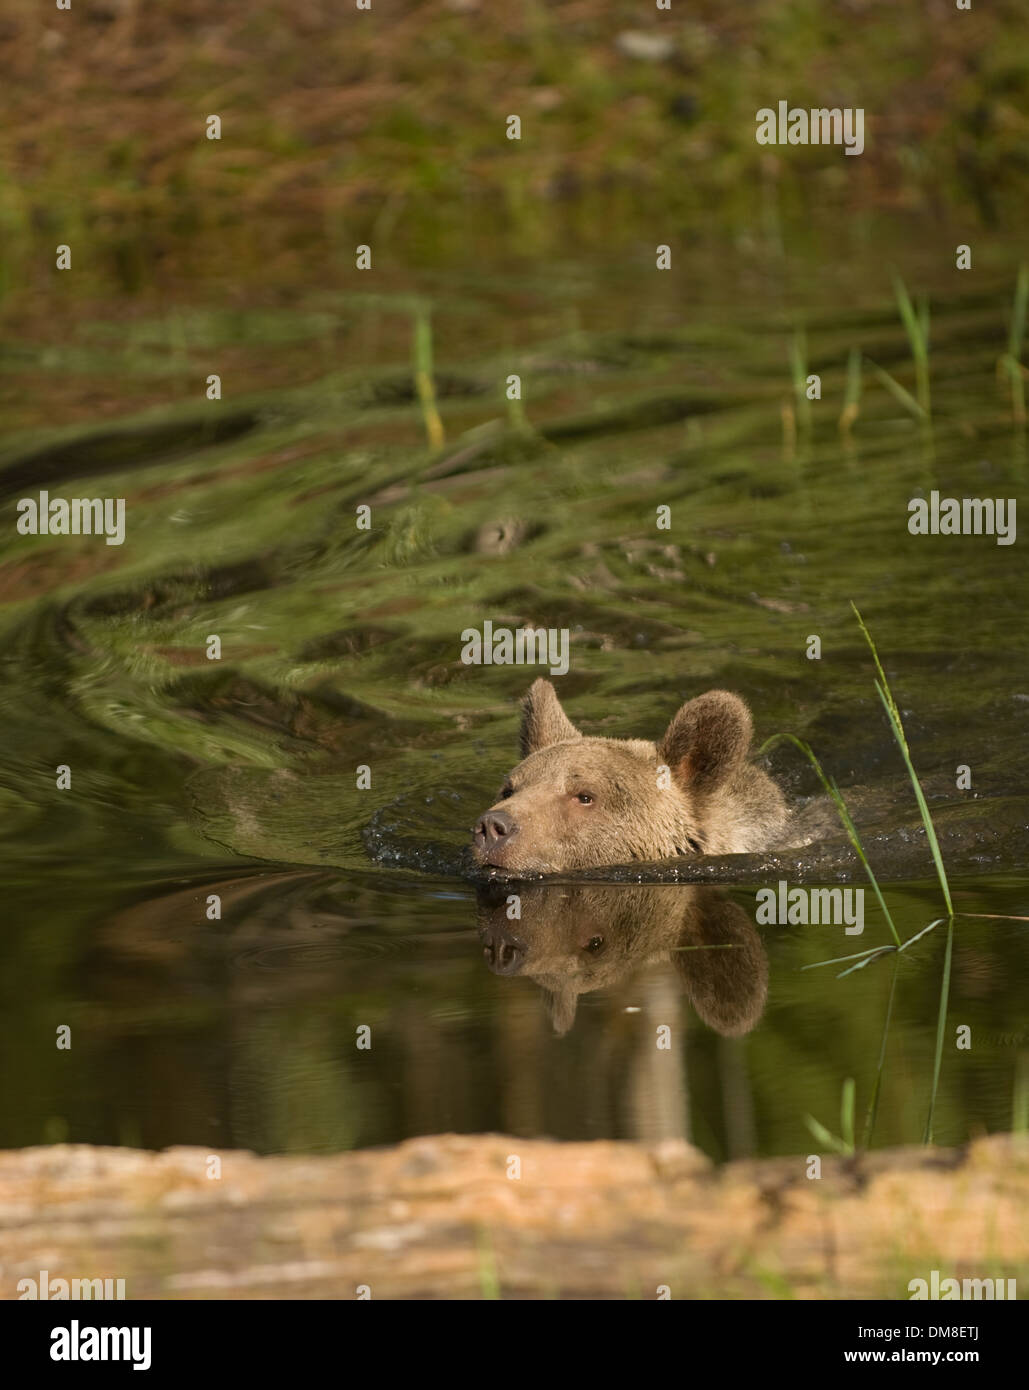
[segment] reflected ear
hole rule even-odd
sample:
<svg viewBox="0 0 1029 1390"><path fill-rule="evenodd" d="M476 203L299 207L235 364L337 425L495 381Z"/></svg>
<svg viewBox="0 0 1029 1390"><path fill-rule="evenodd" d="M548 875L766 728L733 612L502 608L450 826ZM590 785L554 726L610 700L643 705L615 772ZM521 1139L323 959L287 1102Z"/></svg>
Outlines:
<svg viewBox="0 0 1029 1390"><path fill-rule="evenodd" d="M703 948L672 951L673 964L684 984L689 1001L703 1022L723 1036L740 1037L755 1027L763 1012L767 997L768 959L761 939L747 912L719 892L702 888L688 910L677 945Z"/></svg>
<svg viewBox="0 0 1029 1390"><path fill-rule="evenodd" d="M549 1015L556 1035L563 1036L571 1029L576 1016L578 997L574 987L569 982L554 988L543 987L543 994L546 1010Z"/></svg>
<svg viewBox="0 0 1029 1390"><path fill-rule="evenodd" d="M520 745L522 757L559 742L581 739L581 734L567 718L551 683L543 679L537 679L530 688L522 702L522 718L520 734Z"/></svg>
<svg viewBox="0 0 1029 1390"><path fill-rule="evenodd" d="M752 720L748 708L738 696L726 691L712 691L684 704L673 718L659 746L659 755L680 785L701 792L711 792L730 777L746 758L752 736Z"/></svg>

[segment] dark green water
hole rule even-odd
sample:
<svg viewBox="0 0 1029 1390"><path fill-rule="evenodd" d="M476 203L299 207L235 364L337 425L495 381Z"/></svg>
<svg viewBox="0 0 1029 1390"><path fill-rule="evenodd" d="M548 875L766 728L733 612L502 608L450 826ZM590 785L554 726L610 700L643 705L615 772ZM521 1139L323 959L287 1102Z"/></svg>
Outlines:
<svg viewBox="0 0 1029 1390"><path fill-rule="evenodd" d="M0 780L8 912L0 952L5 1034L0 1146L68 1140L330 1150L449 1129L574 1137L688 1135L715 1157L807 1151L809 1114L838 1135L842 1086L854 1078L859 1139L886 1042L872 1144L920 1141L931 1096L947 927L847 978L800 967L890 940L870 892L861 938L834 927L754 927L755 889L771 883L866 883L844 840L677 870L707 883L701 916L737 924L732 968L688 958L677 913L694 888L628 886L537 888L525 927L498 929L462 867L467 829L516 759L516 703L537 670L462 665L461 631L484 623L569 628L572 666L557 688L584 732L655 738L681 701L714 686L735 689L751 703L759 740L785 730L808 740L851 803L904 939L944 913L910 785L874 688L874 667L849 605L857 602L880 647L963 913L1027 916L1027 585L1022 540L908 534L908 500L923 495L1024 498L1025 444L997 375L1014 277L907 276L932 302L933 427L919 426L865 367L860 415L849 438L837 429L852 346L914 390L909 350L884 271L876 263L817 281L726 270L655 293L653 270L438 275L417 288L432 296L437 387L448 443L430 454L412 384L410 295L325 293L300 307L178 311L159 321L93 322L31 361L53 407L114 379L135 399L154 378L171 404L143 417L10 433L1 450L4 747ZM933 1134L945 1144L1020 1122L1029 1092L1025 922L958 917ZM15 535L15 501L45 488L53 495L125 497L127 542ZM799 317L823 398L784 432L789 344ZM800 753L780 745L768 763L800 808L820 791ZM279 362L278 384L233 394L230 366L253 383L262 360ZM501 388L509 372L522 376L528 428L508 413ZM205 375L222 368L227 399L203 401ZM53 1046L60 1024L72 1028L71 1050Z"/></svg>

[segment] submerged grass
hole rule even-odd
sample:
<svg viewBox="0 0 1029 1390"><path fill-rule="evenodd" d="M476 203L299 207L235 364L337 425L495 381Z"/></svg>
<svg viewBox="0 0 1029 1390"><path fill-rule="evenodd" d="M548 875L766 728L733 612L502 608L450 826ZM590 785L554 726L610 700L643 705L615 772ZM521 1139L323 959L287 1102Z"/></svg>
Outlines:
<svg viewBox="0 0 1029 1390"><path fill-rule="evenodd" d="M841 1095L840 1122L840 1135L835 1135L811 1115L804 1115L804 1122L815 1139L825 1147L844 1156L852 1156L855 1151L855 1108L856 1086L853 1078L847 1078L843 1084Z"/></svg>
<svg viewBox="0 0 1029 1390"><path fill-rule="evenodd" d="M930 311L928 298L922 295L915 304L903 280L895 274L893 284L898 310L910 345L915 377L914 393L855 345L849 351L846 367L843 407L838 418L838 430L847 441L861 412L862 370L865 364L907 414L923 426L932 425L932 402L930 364ZM1006 350L996 361L998 381L1009 383L1013 418L1018 425L1026 424L1026 386L1029 370L1021 359L1029 312L1029 265L1023 264L1019 269L1013 297ZM807 344L805 331L798 325L788 348L794 401L782 403L784 439L788 446L798 424L809 430L812 422L811 405L807 397Z"/></svg>
<svg viewBox="0 0 1029 1390"><path fill-rule="evenodd" d="M500 1283L497 1269L494 1246L490 1232L485 1226L480 1226L477 1232L477 1258L480 1292L483 1301L495 1301L501 1299Z"/></svg>
<svg viewBox="0 0 1029 1390"><path fill-rule="evenodd" d="M810 434L812 420L811 403L807 393L807 346L806 333L803 327L799 325L795 329L789 347L789 358L795 405L796 417L802 430Z"/></svg>
<svg viewBox="0 0 1029 1390"><path fill-rule="evenodd" d="M848 358L844 406L839 419L839 430L845 436L850 434L852 428L860 413L860 406L862 383L862 353L857 346L851 348Z"/></svg>
<svg viewBox="0 0 1029 1390"><path fill-rule="evenodd" d="M911 350L915 374L915 394L913 395L890 374L870 359L869 363L877 378L890 392L902 407L921 423L929 423L932 417L929 346L930 332L930 315L928 298L922 295L916 308L904 282L899 275L894 274L893 285L898 308Z"/></svg>
<svg viewBox="0 0 1029 1390"><path fill-rule="evenodd" d="M869 364L877 378L890 392L902 407L906 410L917 420L924 423L928 421L928 416L918 401L892 376L871 359L867 359Z"/></svg>
<svg viewBox="0 0 1029 1390"><path fill-rule="evenodd" d="M445 433L437 405L434 376L431 320L428 310L422 305L415 310L413 348L415 385L430 448L435 452L442 448L445 442Z"/></svg>
<svg viewBox="0 0 1029 1390"><path fill-rule="evenodd" d="M1023 1135L1029 1133L1029 1052L1023 1051L1019 1052L1016 1062L1012 1104L1012 1132Z"/></svg>
<svg viewBox="0 0 1029 1390"><path fill-rule="evenodd" d="M521 384L516 389L514 385L505 383L503 392L508 428L514 436L535 436L535 431L528 418L521 394ZM511 393L517 389L517 394Z"/></svg>
<svg viewBox="0 0 1029 1390"><path fill-rule="evenodd" d="M1027 372L1021 361L1022 348L1026 329L1027 309L1029 305L1029 267L1024 262L1020 267L1015 288L1009 332L1007 351L998 361L998 369L1007 376L1010 384L1013 417L1016 424L1023 426L1026 422L1025 379Z"/></svg>
<svg viewBox="0 0 1029 1390"><path fill-rule="evenodd" d="M862 1147L867 1148L870 1143L878 1113L881 1094L887 1044L892 1019L899 965L899 956L895 956L894 967L876 1070L876 1075L865 1121L865 1127L862 1139Z"/></svg>
<svg viewBox="0 0 1029 1390"><path fill-rule="evenodd" d="M915 367L916 393L918 404L925 418L931 418L931 399L929 353L930 321L928 297L922 296L916 308L901 277L894 274L893 283L899 312L907 334Z"/></svg>
<svg viewBox="0 0 1029 1390"><path fill-rule="evenodd" d="M945 1028L949 1001L953 947L954 918L952 914L948 919L948 923L945 956L941 984L940 1003L938 1012L937 1027L932 1083L928 1110L922 1143L932 1144L934 1136L933 1126L940 1074L941 1070Z"/></svg>

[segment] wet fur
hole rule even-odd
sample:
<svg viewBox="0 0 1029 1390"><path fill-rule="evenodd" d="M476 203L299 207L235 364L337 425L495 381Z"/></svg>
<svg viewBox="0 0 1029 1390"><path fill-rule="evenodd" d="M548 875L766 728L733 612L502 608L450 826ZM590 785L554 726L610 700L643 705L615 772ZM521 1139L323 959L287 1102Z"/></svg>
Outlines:
<svg viewBox="0 0 1029 1390"><path fill-rule="evenodd" d="M681 706L658 744L643 740L584 737L568 719L550 682L540 679L534 683L523 700L520 741L523 760L512 770L497 801L480 821L472 849L478 863L511 873L544 874L638 861L656 861L680 855L715 855L760 851L782 841L790 818L780 790L766 774L748 761L752 732L751 712L739 697L727 691L711 691ZM490 843L482 829L493 812L502 812L517 828L502 842ZM659 785L659 767L666 766L668 786ZM590 806L578 801L580 793L592 797Z"/></svg>

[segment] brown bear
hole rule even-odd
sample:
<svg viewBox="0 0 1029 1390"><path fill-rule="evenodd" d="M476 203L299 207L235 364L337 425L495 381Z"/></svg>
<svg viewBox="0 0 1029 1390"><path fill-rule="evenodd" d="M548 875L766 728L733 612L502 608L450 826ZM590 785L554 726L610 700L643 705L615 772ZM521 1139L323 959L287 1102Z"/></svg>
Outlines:
<svg viewBox="0 0 1029 1390"><path fill-rule="evenodd" d="M781 841L790 817L780 790L765 773L747 761L753 726L748 708L736 694L713 690L682 705L659 743L583 736L568 719L550 682L538 678L523 699L520 742L523 759L506 778L499 800L474 825L472 854L479 865L514 876L550 874L639 861L657 861L679 855L715 855L764 850Z"/></svg>
<svg viewBox="0 0 1029 1390"><path fill-rule="evenodd" d="M495 880L482 884L477 891L479 933L488 967L497 975L530 977L543 989L555 1031L562 1036L573 1026L580 995L598 990L627 1004L648 993L640 985L641 973L669 968L700 1019L724 1036L740 1036L750 1031L760 1019L767 995L768 961L758 933L748 914L721 891L704 886L576 883L572 884L536 883L519 887L519 918L510 920L510 890Z"/></svg>

